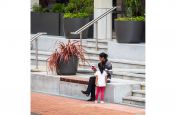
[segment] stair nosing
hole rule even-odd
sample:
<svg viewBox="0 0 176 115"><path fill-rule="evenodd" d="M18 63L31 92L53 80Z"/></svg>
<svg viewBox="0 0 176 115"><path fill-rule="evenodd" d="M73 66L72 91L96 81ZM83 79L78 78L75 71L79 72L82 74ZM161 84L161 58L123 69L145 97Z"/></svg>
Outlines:
<svg viewBox="0 0 176 115"><path fill-rule="evenodd" d="M141 97L129 96L123 97L124 100L127 100L140 102L145 102L145 98Z"/></svg>
<svg viewBox="0 0 176 115"><path fill-rule="evenodd" d="M145 90L132 90L132 94L133 93L145 94Z"/></svg>

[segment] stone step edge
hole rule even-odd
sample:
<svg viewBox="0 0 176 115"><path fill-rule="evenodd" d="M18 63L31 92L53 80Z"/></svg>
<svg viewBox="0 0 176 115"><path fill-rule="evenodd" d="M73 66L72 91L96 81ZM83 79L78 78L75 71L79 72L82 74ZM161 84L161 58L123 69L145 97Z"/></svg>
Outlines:
<svg viewBox="0 0 176 115"><path fill-rule="evenodd" d="M145 67L145 62L141 61L128 60L124 59L113 59L109 58L108 60L113 63L121 63L135 65L144 65ZM99 59L95 57L90 57L86 60L90 60L99 61Z"/></svg>
<svg viewBox="0 0 176 115"><path fill-rule="evenodd" d="M96 48L96 45L84 44L82 44L83 47L88 48ZM102 45L98 45L98 48L101 49L108 49L108 46Z"/></svg>
<svg viewBox="0 0 176 115"><path fill-rule="evenodd" d="M130 44L125 43L121 43L116 42L116 41L116 38L115 41L111 40L110 41L111 42L115 42L118 44L119 44L123 45L121 44L128 46L137 46L135 45L140 46L144 46L146 44L142 43ZM109 41L107 40L98 40L98 42L108 43ZM87 42L96 42L96 39L88 39Z"/></svg>
<svg viewBox="0 0 176 115"><path fill-rule="evenodd" d="M86 51L85 54L88 55L86 54L91 54L100 55L98 54L102 52L103 51L98 51L88 50L84 50ZM50 52L48 51L40 51L42 50L38 51L38 54L41 55L48 55L48 56L52 54L51 50ZM35 50L31 50L31 54L35 54ZM54 52L54 51L53 50L53 52Z"/></svg>
<svg viewBox="0 0 176 115"><path fill-rule="evenodd" d="M123 72L113 71L113 75L117 75L126 76L130 76L140 78L144 78L145 80L145 75L141 74L139 74L128 72ZM94 73L92 72L94 71L90 72L91 70L88 72L89 71L86 72L84 69L83 71L79 69L78 68L78 73Z"/></svg>
<svg viewBox="0 0 176 115"><path fill-rule="evenodd" d="M120 72L124 72L137 74L141 74L145 75L145 74L145 69L131 69L123 68L119 68L113 67L112 70L113 72L117 72L115 71ZM86 68L79 66L79 71L82 72L90 73L94 72L92 71L90 66L87 66L90 68ZM143 72L142 70L143 70L144 70Z"/></svg>
<svg viewBox="0 0 176 115"><path fill-rule="evenodd" d="M145 104L145 98L132 96L125 96L127 97L123 97L123 100L135 101L140 102L144 102Z"/></svg>
<svg viewBox="0 0 176 115"><path fill-rule="evenodd" d="M145 90L132 90L132 93L145 94Z"/></svg>
<svg viewBox="0 0 176 115"><path fill-rule="evenodd" d="M117 103L119 104L128 106L133 107L140 108L144 109L146 107L144 106L137 105L133 104L130 104L122 102L123 103Z"/></svg>
<svg viewBox="0 0 176 115"><path fill-rule="evenodd" d="M101 39L103 40L99 39L98 42L105 43L109 42L107 41L109 40L105 40ZM90 42L96 42L96 39L88 39L85 41Z"/></svg>

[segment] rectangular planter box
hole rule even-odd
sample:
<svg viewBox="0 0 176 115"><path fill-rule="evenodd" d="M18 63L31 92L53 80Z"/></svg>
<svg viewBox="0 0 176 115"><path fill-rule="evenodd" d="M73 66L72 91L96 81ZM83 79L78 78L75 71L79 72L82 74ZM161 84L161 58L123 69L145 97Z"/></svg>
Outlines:
<svg viewBox="0 0 176 115"><path fill-rule="evenodd" d="M116 34L116 38L119 43L139 43L143 41L145 41L141 39L145 39L145 35L143 34L145 34L144 29L145 31L145 21L115 21L115 28Z"/></svg>
<svg viewBox="0 0 176 115"><path fill-rule="evenodd" d="M39 32L47 32L48 35L63 35L63 29L60 28L63 28L63 21L61 25L60 22L61 24L60 20L61 22L61 17L63 17L63 15L58 13L41 13L31 12L31 33L34 34L38 33Z"/></svg>
<svg viewBox="0 0 176 115"><path fill-rule="evenodd" d="M76 31L89 22L89 17L87 18L64 18L64 32L67 39L80 39L80 37L81 36L72 34L70 33ZM82 32L82 37L83 39L87 39L88 37L88 28L86 29Z"/></svg>

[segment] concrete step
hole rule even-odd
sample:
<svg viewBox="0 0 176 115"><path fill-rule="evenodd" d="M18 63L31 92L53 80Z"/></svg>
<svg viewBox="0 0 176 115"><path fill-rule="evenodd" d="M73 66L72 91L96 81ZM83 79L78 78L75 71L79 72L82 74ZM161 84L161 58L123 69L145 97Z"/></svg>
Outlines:
<svg viewBox="0 0 176 115"><path fill-rule="evenodd" d="M125 96L127 97L123 97L123 103L126 104L137 105L138 106L145 107L145 98L132 96Z"/></svg>
<svg viewBox="0 0 176 115"><path fill-rule="evenodd" d="M141 82L145 81L145 75L143 74L139 74L133 73L129 71L127 71L124 69L118 68L120 69L116 68L113 68L113 73L112 78L122 79L129 80L140 81ZM78 71L78 73L82 73L87 74L93 73L94 72L90 69L79 68Z"/></svg>
<svg viewBox="0 0 176 115"><path fill-rule="evenodd" d="M42 51L38 51L38 56L41 57L48 58L52 53L53 52ZM31 56L35 56L35 52L36 54L35 50L31 50Z"/></svg>
<svg viewBox="0 0 176 115"><path fill-rule="evenodd" d="M106 45L108 45L108 41L106 40L98 40L98 45L108 46ZM88 45L92 45L95 46L96 44L96 40L94 39L88 39L87 42Z"/></svg>
<svg viewBox="0 0 176 115"><path fill-rule="evenodd" d="M121 79L126 80L130 80L139 82L143 81L141 82L145 81L145 75L141 74L137 74L128 72L126 71L127 72L122 72L122 70L116 68L116 70L120 70L118 71L113 71L113 75L112 78ZM93 76L94 74L94 73L91 69L87 69L79 68L78 66L78 72L76 73L80 74L84 74L82 75L88 74L86 75ZM45 64L44 66L39 66L39 70L42 71L47 71L48 69L47 67L46 69L46 62L44 63L43 61L43 64ZM31 67L33 67L30 69L34 69L35 67L35 60L33 64ZM41 63L40 60L39 63Z"/></svg>
<svg viewBox="0 0 176 115"><path fill-rule="evenodd" d="M127 60L121 59L110 59L109 57L109 61L112 63L113 67L118 68L122 68L135 69L139 68L140 69L144 69L145 67L145 63L140 61ZM90 64L93 63L94 64L99 62L99 58L91 56L92 57L86 57L86 59Z"/></svg>
<svg viewBox="0 0 176 115"><path fill-rule="evenodd" d="M141 106L132 104L122 103L119 104L132 107L145 109L145 106Z"/></svg>
<svg viewBox="0 0 176 115"><path fill-rule="evenodd" d="M140 68L138 69L143 68L141 69L145 68L145 65L134 64L126 62L125 64L123 61L124 60L120 61L122 60L115 61L112 61L110 60L112 63L113 68L120 68L133 69ZM89 60L87 56L86 59L87 57L86 62L87 60L90 64L89 66L89 64L86 63L84 64L80 62L79 65L80 67L86 69L90 69L90 65L94 65L98 65L96 64L100 61L99 60L95 58L90 59ZM44 56L41 54L40 53L38 58L39 60L39 65L45 65L46 59L50 56L48 55L44 55ZM35 56L33 53L31 57L31 60L32 64L34 60L35 62ZM44 62L45 63L42 62L43 60Z"/></svg>
<svg viewBox="0 0 176 115"><path fill-rule="evenodd" d="M47 62L46 64L48 58L46 57L38 57L38 65L41 66L46 66ZM36 61L36 57L35 56L31 56L31 65L35 65Z"/></svg>
<svg viewBox="0 0 176 115"><path fill-rule="evenodd" d="M138 97L142 97L145 98L145 90L132 90L132 96Z"/></svg>
<svg viewBox="0 0 176 115"><path fill-rule="evenodd" d="M122 70L124 69L119 68L119 72L118 69L114 68L113 71L113 76L112 76L113 78L124 79L128 80L141 81L141 82L145 81L145 75L143 74L139 74L131 72L125 71ZM47 63L46 59L48 58L42 57L38 57L38 65L41 66L46 66L42 68L46 68ZM90 67L87 69L83 68L79 66L78 69L78 73L85 73L92 74L93 76L93 72ZM35 65L36 61L35 63L35 56L31 56L31 65ZM141 89L143 89L144 91L145 87L144 85L143 85L141 85Z"/></svg>
<svg viewBox="0 0 176 115"><path fill-rule="evenodd" d="M111 61L114 69L115 68L130 68L128 69L134 68L132 69L139 68L145 68L145 64L142 62L133 61L129 60L119 59L109 59L109 61ZM86 56L86 61L87 61L92 65L96 65L99 61L98 54L99 53L95 51L91 51L89 52L88 50L90 56ZM42 62L42 58L44 62L51 54L51 52L42 51L38 51L39 61ZM31 59L32 61L35 60L35 51L33 50L31 50L31 56L32 54ZM88 64L83 65L83 63L82 65L80 61L80 67L86 68L90 68ZM94 56L92 55L96 55L96 57Z"/></svg>
<svg viewBox="0 0 176 115"><path fill-rule="evenodd" d="M95 51L96 49L96 45L83 44L83 48L86 50L90 50ZM107 52L108 48L107 46L103 45L98 45L98 51L103 52Z"/></svg>
<svg viewBox="0 0 176 115"><path fill-rule="evenodd" d="M87 49L85 53L86 56L89 57L93 57L91 56L98 58L99 60L99 54L103 51L99 51ZM106 51L103 52L108 53Z"/></svg>
<svg viewBox="0 0 176 115"><path fill-rule="evenodd" d="M145 75L145 69L131 69L121 68L117 68L113 67L112 71L114 72L112 73L117 72L124 72L128 73L141 74ZM80 73L82 69L83 74L84 72L88 73L92 73L93 72L90 67L88 68L81 68L80 66ZM96 64L95 63L95 65L96 65Z"/></svg>
<svg viewBox="0 0 176 115"><path fill-rule="evenodd" d="M146 109L144 108L146 107L137 105L125 103L121 102L123 103L119 103L122 105L134 107L139 108Z"/></svg>
<svg viewBox="0 0 176 115"><path fill-rule="evenodd" d="M145 81L145 75L141 74L130 73L126 72L119 72L115 71L114 70L113 75L114 78L123 79L130 80L139 81L143 82L141 81Z"/></svg>

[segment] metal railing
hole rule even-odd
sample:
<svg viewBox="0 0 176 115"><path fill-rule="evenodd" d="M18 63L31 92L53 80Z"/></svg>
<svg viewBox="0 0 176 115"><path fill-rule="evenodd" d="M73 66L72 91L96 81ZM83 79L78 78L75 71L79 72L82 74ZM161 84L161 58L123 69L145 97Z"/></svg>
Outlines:
<svg viewBox="0 0 176 115"><path fill-rule="evenodd" d="M82 32L89 27L94 24L95 24L96 30L95 31L96 35L95 33L96 37L95 36L96 40L96 50L98 50L98 21L109 14L110 13L114 10L116 9L116 7L112 7L114 8L111 8L101 15L95 19L91 21L76 31L75 32L71 32L71 34L80 34L80 43L82 48Z"/></svg>
<svg viewBox="0 0 176 115"><path fill-rule="evenodd" d="M36 69L38 69L38 38L42 35L46 35L48 33L44 32L40 32L38 33L33 36L32 35L31 41L32 43L35 39L35 48L36 46L35 50L36 62Z"/></svg>

